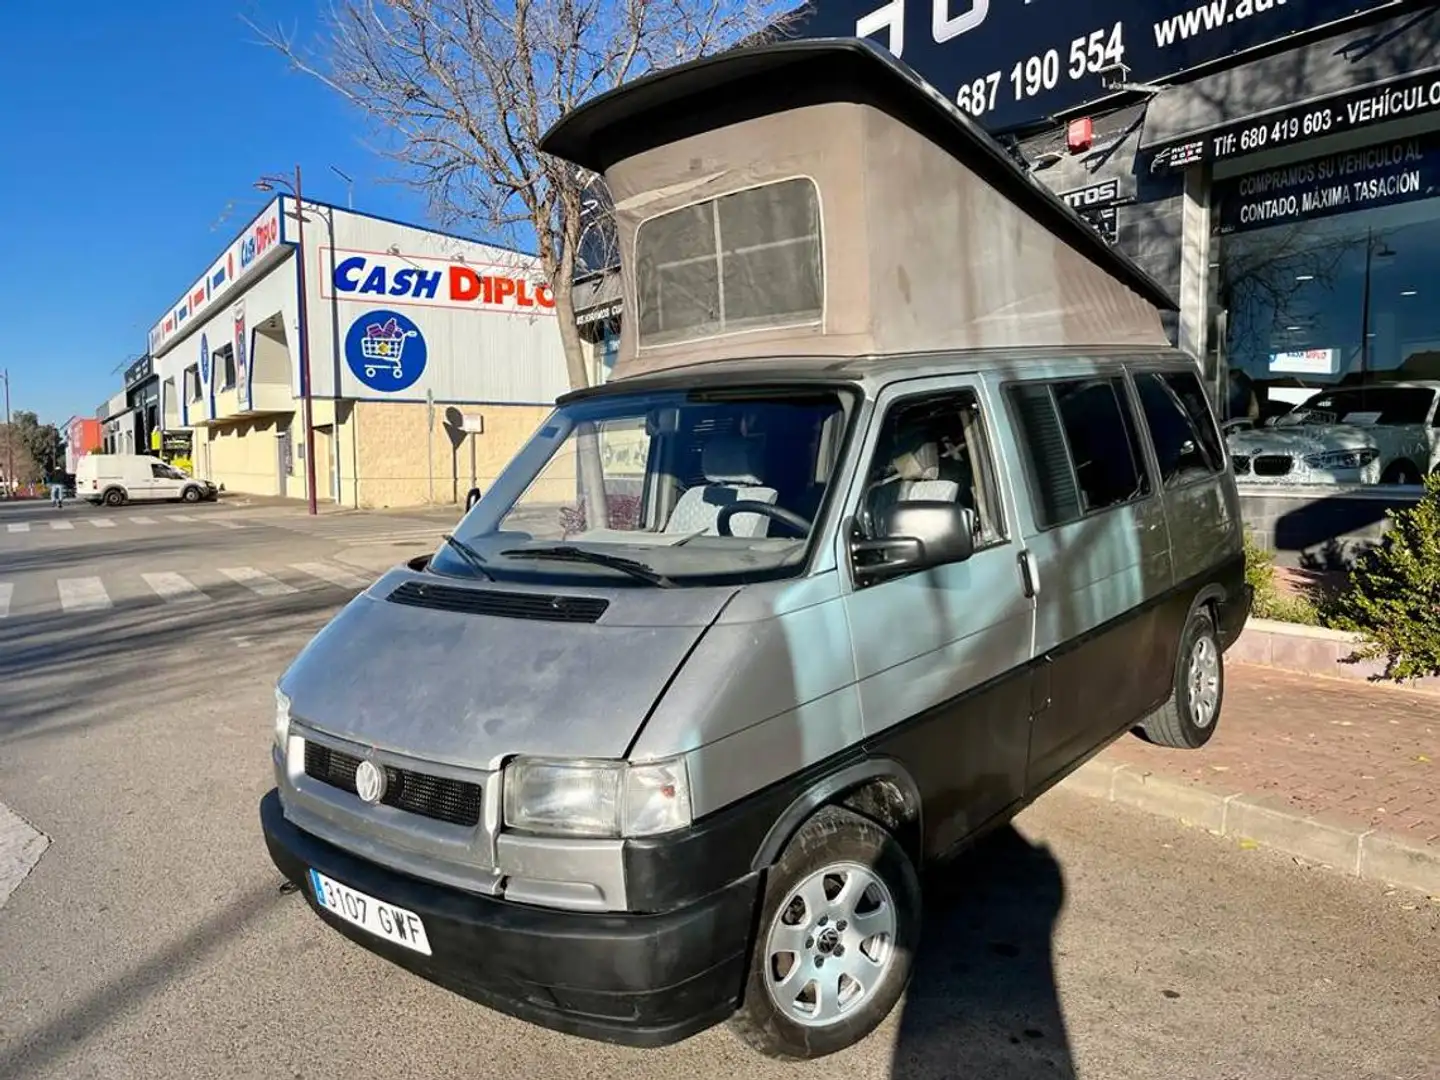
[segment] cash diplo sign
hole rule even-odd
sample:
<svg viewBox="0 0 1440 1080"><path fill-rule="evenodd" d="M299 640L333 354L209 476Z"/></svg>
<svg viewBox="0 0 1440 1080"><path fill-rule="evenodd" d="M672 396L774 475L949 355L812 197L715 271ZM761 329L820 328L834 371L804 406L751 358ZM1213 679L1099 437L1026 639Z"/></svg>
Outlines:
<svg viewBox="0 0 1440 1080"><path fill-rule="evenodd" d="M388 299L393 303L486 310L504 313L554 315L555 301L551 288L522 267L496 264L473 264L417 256L385 254L338 249L334 250L334 271L322 295L342 300L369 301ZM328 249L322 255L324 266L330 262Z"/></svg>

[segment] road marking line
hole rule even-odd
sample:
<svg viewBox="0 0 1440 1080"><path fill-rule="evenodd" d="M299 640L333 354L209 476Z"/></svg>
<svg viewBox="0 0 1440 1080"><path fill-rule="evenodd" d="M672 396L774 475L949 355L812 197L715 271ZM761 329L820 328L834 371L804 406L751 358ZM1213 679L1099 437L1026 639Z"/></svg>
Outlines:
<svg viewBox="0 0 1440 1080"><path fill-rule="evenodd" d="M14 584L8 583L0 583L0 619L8 617L10 611L11 603L14 591Z"/></svg>
<svg viewBox="0 0 1440 1080"><path fill-rule="evenodd" d="M116 522L112 520L92 519L89 523L97 528L115 528Z"/></svg>
<svg viewBox="0 0 1440 1080"><path fill-rule="evenodd" d="M251 567L238 567L234 568L222 568L218 571L238 584L261 596L271 597L291 594L299 591L293 587Z"/></svg>
<svg viewBox="0 0 1440 1080"><path fill-rule="evenodd" d="M234 530L245 528L242 524L233 521L219 520L211 518L203 518L198 520L200 520L207 524L214 525L222 528Z"/></svg>
<svg viewBox="0 0 1440 1080"><path fill-rule="evenodd" d="M4 906L9 898L33 869L50 844L49 838L34 828L4 805L0 803L0 907Z"/></svg>
<svg viewBox="0 0 1440 1080"><path fill-rule="evenodd" d="M127 519L127 523L141 525L153 525L156 523L154 519L146 516L138 516Z"/></svg>
<svg viewBox="0 0 1440 1080"><path fill-rule="evenodd" d="M53 521L49 524L52 530L61 531L73 530L74 526L72 522L66 521Z"/></svg>
<svg viewBox="0 0 1440 1080"><path fill-rule="evenodd" d="M142 573L143 578L153 591L168 603L178 603L202 601L208 601L209 597L182 575L174 572Z"/></svg>
<svg viewBox="0 0 1440 1080"><path fill-rule="evenodd" d="M294 569L342 588L361 589L368 587L370 581L341 568L328 565L324 563L314 562L310 563L292 564Z"/></svg>
<svg viewBox="0 0 1440 1080"><path fill-rule="evenodd" d="M166 520L173 522L191 523L195 521L193 517L181 514L167 516Z"/></svg>
<svg viewBox="0 0 1440 1080"><path fill-rule="evenodd" d="M111 601L100 578L96 577L61 579L57 582L61 604L64 611L69 612L103 610L111 607Z"/></svg>
<svg viewBox="0 0 1440 1080"><path fill-rule="evenodd" d="M21 522L19 523L12 523L7 525L7 531L11 533L16 533L29 532L31 528L30 522Z"/></svg>

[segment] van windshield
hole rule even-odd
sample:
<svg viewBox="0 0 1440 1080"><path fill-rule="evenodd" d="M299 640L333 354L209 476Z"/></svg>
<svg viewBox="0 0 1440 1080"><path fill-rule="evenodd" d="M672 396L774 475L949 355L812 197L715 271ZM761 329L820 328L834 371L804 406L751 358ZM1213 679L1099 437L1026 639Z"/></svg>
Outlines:
<svg viewBox="0 0 1440 1080"><path fill-rule="evenodd" d="M454 531L455 544L443 544L430 565L438 573L508 579L562 575L593 584L639 584L662 587L751 580L794 572L803 564L846 434L854 392L843 387L805 386L610 394L561 405Z"/></svg>

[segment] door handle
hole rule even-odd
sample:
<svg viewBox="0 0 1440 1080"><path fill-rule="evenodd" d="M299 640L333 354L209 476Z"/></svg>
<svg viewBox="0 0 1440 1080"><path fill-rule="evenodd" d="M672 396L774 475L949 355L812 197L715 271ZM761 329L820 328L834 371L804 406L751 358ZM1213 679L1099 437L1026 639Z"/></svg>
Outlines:
<svg viewBox="0 0 1440 1080"><path fill-rule="evenodd" d="M1034 598L1039 594L1040 586L1038 571L1032 553L1027 549L1019 554L1018 559L1023 586L1027 598Z"/></svg>

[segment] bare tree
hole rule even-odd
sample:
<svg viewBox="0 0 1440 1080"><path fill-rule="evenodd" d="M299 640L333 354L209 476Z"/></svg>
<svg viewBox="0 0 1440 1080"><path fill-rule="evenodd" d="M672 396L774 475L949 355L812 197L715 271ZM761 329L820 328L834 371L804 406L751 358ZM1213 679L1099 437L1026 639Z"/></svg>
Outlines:
<svg viewBox="0 0 1440 1080"><path fill-rule="evenodd" d="M401 166L405 180L426 195L432 212L441 222L476 224L487 239L514 247L534 246L554 293L570 383L576 388L590 384L589 372L576 324L571 286L582 237L582 207L593 195L594 176L539 152L537 143L553 121L589 98L655 68L724 50L758 34L780 33L796 16L769 0L453 0L336 0L325 20L327 32L318 51L300 47L294 35L249 24L298 69L316 77L366 112L391 137L386 154Z"/></svg>

